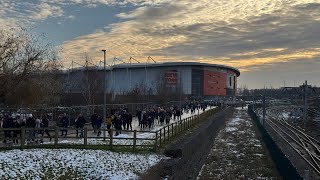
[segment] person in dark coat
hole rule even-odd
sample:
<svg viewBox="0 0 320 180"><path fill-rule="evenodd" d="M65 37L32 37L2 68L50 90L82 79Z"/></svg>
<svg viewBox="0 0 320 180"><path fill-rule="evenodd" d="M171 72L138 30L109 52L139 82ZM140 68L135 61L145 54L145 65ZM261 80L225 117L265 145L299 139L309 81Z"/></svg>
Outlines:
<svg viewBox="0 0 320 180"><path fill-rule="evenodd" d="M167 126L170 122L171 116L171 114L168 110L165 114L165 120Z"/></svg>
<svg viewBox="0 0 320 180"><path fill-rule="evenodd" d="M26 127L29 128L35 128L36 125L35 120L31 114L30 114L26 121ZM34 141L35 137L35 130L33 129L29 130L28 131L28 138L27 140L31 141L30 140Z"/></svg>
<svg viewBox="0 0 320 180"><path fill-rule="evenodd" d="M124 131L125 130L127 130L128 118L127 112L125 111L124 111L121 116L122 123Z"/></svg>
<svg viewBox="0 0 320 180"><path fill-rule="evenodd" d="M127 126L127 130L129 130L129 126L131 131L132 131L132 120L133 118L131 113L127 113L127 120L128 118Z"/></svg>
<svg viewBox="0 0 320 180"><path fill-rule="evenodd" d="M145 127L146 125L147 127L147 120L148 116L147 118L147 113L148 112L144 111L142 113L142 119L140 125L140 126L143 130Z"/></svg>
<svg viewBox="0 0 320 180"><path fill-rule="evenodd" d="M148 112L147 115L147 125L149 128L150 129L151 129L153 121L152 118L151 112Z"/></svg>
<svg viewBox="0 0 320 180"><path fill-rule="evenodd" d="M66 137L68 132L69 131L65 128L68 128L69 124L69 119L66 114L67 113L64 113L61 119L61 122L60 122L62 130L61 128L61 136L62 136Z"/></svg>
<svg viewBox="0 0 320 180"><path fill-rule="evenodd" d="M138 117L138 122L139 124L137 125L141 126L142 116L142 112L139 108L136 113L137 119Z"/></svg>
<svg viewBox="0 0 320 180"><path fill-rule="evenodd" d="M5 129L8 128L12 128L13 126L13 122L11 118L12 117L10 117L7 115L5 115L2 127ZM6 138L10 138L11 136L11 131L9 130L4 130L4 138L3 143L6 143L7 142Z"/></svg>
<svg viewBox="0 0 320 180"><path fill-rule="evenodd" d="M160 119L160 123L162 126L165 120L165 111L162 109L161 109L159 117Z"/></svg>
<svg viewBox="0 0 320 180"><path fill-rule="evenodd" d="M95 133L97 128L97 123L96 125L98 117L96 113L95 113L91 116L90 120L91 118L91 123L92 127L94 130Z"/></svg>
<svg viewBox="0 0 320 180"><path fill-rule="evenodd" d="M115 122L115 127L116 131L115 136L119 136L117 135L121 134L122 126L121 116L119 116L115 115L115 120L114 118Z"/></svg>
<svg viewBox="0 0 320 180"><path fill-rule="evenodd" d="M76 123L76 127L80 128L80 138L84 137L83 136L83 129L86 121L83 115L80 113L77 119ZM78 130L76 130L76 135L78 138Z"/></svg>
<svg viewBox="0 0 320 180"><path fill-rule="evenodd" d="M13 138L16 138L14 139L13 139L13 143L19 144L18 143L18 136L22 135L21 134L21 130L15 130L13 132ZM18 118L13 118L13 128L17 128L19 129L22 127L22 123L21 125L18 120L20 120L20 117L16 117Z"/></svg>
<svg viewBox="0 0 320 180"><path fill-rule="evenodd" d="M96 124L97 129L98 133L97 131L97 136L100 136L101 132L101 126L103 121L101 116L100 115L97 117Z"/></svg>
<svg viewBox="0 0 320 180"><path fill-rule="evenodd" d="M42 121L42 127L44 127L45 128L43 132L43 133L47 133L46 134L49 138L50 142L52 139L52 138L50 134L48 129L47 129L49 126L49 121L47 117L48 116L43 116Z"/></svg>

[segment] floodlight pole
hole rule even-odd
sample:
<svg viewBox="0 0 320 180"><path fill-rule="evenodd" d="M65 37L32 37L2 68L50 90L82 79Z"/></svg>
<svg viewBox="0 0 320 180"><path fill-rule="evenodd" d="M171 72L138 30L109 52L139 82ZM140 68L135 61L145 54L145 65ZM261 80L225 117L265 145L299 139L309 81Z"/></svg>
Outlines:
<svg viewBox="0 0 320 180"><path fill-rule="evenodd" d="M303 97L304 104L303 113L303 126L305 127L303 127L306 132L307 113L307 107L308 109L307 104L307 89L308 87L307 82L306 80L303 86L303 94L304 92Z"/></svg>
<svg viewBox="0 0 320 180"><path fill-rule="evenodd" d="M106 138L106 50L102 50L104 54L104 82L103 84L104 88L103 93L104 91L103 107L103 138L105 142Z"/></svg>

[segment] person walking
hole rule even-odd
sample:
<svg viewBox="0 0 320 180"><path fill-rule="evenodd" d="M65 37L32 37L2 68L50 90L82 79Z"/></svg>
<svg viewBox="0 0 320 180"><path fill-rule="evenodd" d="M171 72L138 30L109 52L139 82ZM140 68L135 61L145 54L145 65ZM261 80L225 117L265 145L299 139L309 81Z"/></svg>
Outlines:
<svg viewBox="0 0 320 180"><path fill-rule="evenodd" d="M83 129L86 121L83 115L81 114L83 113L80 113L77 119L78 128L80 128L80 138L83 138ZM77 134L78 136L78 131Z"/></svg>
<svg viewBox="0 0 320 180"><path fill-rule="evenodd" d="M95 133L97 128L97 123L96 125L98 117L96 113L95 113L91 116L90 120L91 118L91 123L92 127L94 130Z"/></svg>
<svg viewBox="0 0 320 180"><path fill-rule="evenodd" d="M27 141L32 141L30 140L34 141L35 132L33 128L35 128L36 124L35 123L35 119L34 119L32 114L29 114L27 120L26 119L26 124L27 128L31 128L33 129L29 129L28 132L28 137Z"/></svg>
<svg viewBox="0 0 320 180"><path fill-rule="evenodd" d="M36 144L41 143L43 143L43 134L41 128L40 130L41 126L41 120L39 116L38 115L35 121L35 125L36 131L35 129Z"/></svg>
<svg viewBox="0 0 320 180"><path fill-rule="evenodd" d="M111 131L110 131L112 124L112 118L109 113L106 115L106 121L107 129L110 137L111 134Z"/></svg>
<svg viewBox="0 0 320 180"><path fill-rule="evenodd" d="M115 127L116 131L115 136L119 136L117 135L121 134L122 126L121 115L120 117L116 115L115 118Z"/></svg>
<svg viewBox="0 0 320 180"><path fill-rule="evenodd" d="M99 137L101 133L101 129L102 121L103 121L101 116L99 115L96 120L96 124L95 122L97 131L97 136Z"/></svg>
<svg viewBox="0 0 320 180"><path fill-rule="evenodd" d="M61 125L62 129L61 130L61 136L62 136L66 137L68 133L68 130L67 129L69 125L69 119L66 114L67 113L64 113L61 119Z"/></svg>
<svg viewBox="0 0 320 180"><path fill-rule="evenodd" d="M142 116L142 112L139 108L136 113L136 115L138 119L138 124L139 122L138 126L141 126Z"/></svg>
<svg viewBox="0 0 320 180"><path fill-rule="evenodd" d="M131 131L132 131L132 121L133 119L132 114L127 112L127 120L128 118L127 126L127 130L129 130L129 126Z"/></svg>
<svg viewBox="0 0 320 180"><path fill-rule="evenodd" d="M50 134L48 129L49 125L49 121L46 115L44 115L42 119L42 127L44 127L45 128L43 132L45 132L42 134L46 133L46 134L49 138L50 142L52 139L52 138Z"/></svg>

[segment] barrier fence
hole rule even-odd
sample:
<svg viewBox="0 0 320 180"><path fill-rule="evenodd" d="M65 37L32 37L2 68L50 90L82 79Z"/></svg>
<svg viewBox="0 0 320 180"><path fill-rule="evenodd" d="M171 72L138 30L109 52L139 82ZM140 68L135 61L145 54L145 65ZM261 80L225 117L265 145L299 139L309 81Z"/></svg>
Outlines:
<svg viewBox="0 0 320 180"><path fill-rule="evenodd" d="M88 128L61 128L57 126L56 127L36 128L0 128L0 149L4 149L45 148L65 148L112 149L115 147L123 147L128 148L135 152L138 149L148 149L156 151L160 147L164 146L175 137L196 125L205 120L210 116L217 112L219 108L208 110L198 115L196 115L180 120L164 126L159 129L153 131L125 130L119 130L119 131L112 129L100 129L101 133L100 136L97 136L98 129ZM62 135L62 131L64 134L67 130L67 136ZM51 135L49 136L46 132L47 132ZM116 133L120 135L115 136Z"/></svg>

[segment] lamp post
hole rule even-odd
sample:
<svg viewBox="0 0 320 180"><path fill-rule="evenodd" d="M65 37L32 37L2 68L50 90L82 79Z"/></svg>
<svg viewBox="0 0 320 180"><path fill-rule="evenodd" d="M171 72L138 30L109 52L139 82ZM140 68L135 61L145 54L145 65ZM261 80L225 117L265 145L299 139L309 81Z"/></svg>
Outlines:
<svg viewBox="0 0 320 180"><path fill-rule="evenodd" d="M103 87L104 85L103 93L104 91L103 107L103 138L105 141L106 137L106 50L102 50L104 54L104 80Z"/></svg>

